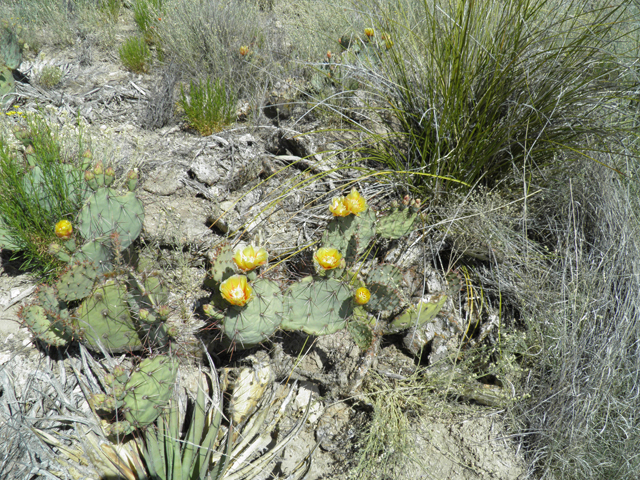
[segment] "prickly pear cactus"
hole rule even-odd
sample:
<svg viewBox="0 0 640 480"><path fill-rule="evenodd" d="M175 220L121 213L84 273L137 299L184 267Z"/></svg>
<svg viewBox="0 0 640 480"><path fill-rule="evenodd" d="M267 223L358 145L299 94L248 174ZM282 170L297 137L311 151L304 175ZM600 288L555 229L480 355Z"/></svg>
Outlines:
<svg viewBox="0 0 640 480"><path fill-rule="evenodd" d="M110 353L120 353L138 350L144 346L135 324L130 314L127 301L128 295L125 287L116 283L112 280L108 280L105 284L96 288L89 297L84 300L77 311L77 324L83 330L82 341L93 350L100 351L100 344Z"/></svg>
<svg viewBox="0 0 640 480"><path fill-rule="evenodd" d="M99 272L95 263L91 261L76 261L68 266L60 276L56 282L56 286L58 290L58 296L65 301L70 301L79 300L89 296L92 291Z"/></svg>
<svg viewBox="0 0 640 480"><path fill-rule="evenodd" d="M12 71L6 66L0 64L0 102L2 102L4 96L9 94L15 91L15 81L13 77Z"/></svg>
<svg viewBox="0 0 640 480"><path fill-rule="evenodd" d="M109 425L106 429L107 434L118 435L125 435L131 433L134 429L147 427L157 419L169 402L177 376L178 362L174 359L164 355L159 355L142 361L129 375L122 366L116 366L111 373L105 375L104 382L108 393L91 394L90 403L96 410L108 412L116 411L122 420Z"/></svg>
<svg viewBox="0 0 640 480"><path fill-rule="evenodd" d="M395 207L383 214L378 220L376 231L382 238L398 239L412 231L418 215L418 208L408 207L403 208L399 207Z"/></svg>
<svg viewBox="0 0 640 480"><path fill-rule="evenodd" d="M396 333L414 327L418 327L434 319L442 309L448 297L442 294L439 299L429 302L421 301L416 305L411 306L405 310L402 314L395 317L393 321L386 326L385 333Z"/></svg>
<svg viewBox="0 0 640 480"><path fill-rule="evenodd" d="M16 29L4 20L0 26L0 63L9 69L14 70L18 68L22 60L22 46L19 41Z"/></svg>
<svg viewBox="0 0 640 480"><path fill-rule="evenodd" d="M264 279L259 279L252 284L253 292L253 297L244 307L232 306L228 308L222 321L223 331L227 338L244 349L258 344L268 339L281 325L283 310L283 297L277 283Z"/></svg>
<svg viewBox="0 0 640 480"><path fill-rule="evenodd" d="M122 399L125 419L137 428L150 425L162 413L162 409L166 407L172 394L177 375L178 367L177 360L168 356L161 355L145 360L137 367L124 386L124 395Z"/></svg>
<svg viewBox="0 0 640 480"><path fill-rule="evenodd" d="M402 279L402 273L398 267L388 264L382 264L372 268L368 274L366 279L366 283L371 295L369 302L365 305L365 309L372 311L392 311L399 307L403 301L403 295L400 286Z"/></svg>
<svg viewBox="0 0 640 480"><path fill-rule="evenodd" d="M142 229L144 216L144 208L142 203L132 191L120 196L113 188L98 188L87 200L79 215L78 222L78 228L82 236L87 240L92 240L109 237L112 249L117 246L119 250L125 250L140 234Z"/></svg>
<svg viewBox="0 0 640 480"><path fill-rule="evenodd" d="M26 325L36 338L49 345L57 347L62 347L74 339L74 331L66 303L57 298L55 288L48 286L41 286L38 290L37 295L37 299L35 303L22 308L19 315Z"/></svg>
<svg viewBox="0 0 640 480"><path fill-rule="evenodd" d="M368 209L358 216L352 215L341 217L334 217L327 226L322 238L322 243L324 247L330 247L335 248L342 253L347 262L354 262L361 255L365 252L366 248L374 237L376 233L375 228L376 216L372 209Z"/></svg>
<svg viewBox="0 0 640 480"><path fill-rule="evenodd" d="M309 277L291 286L286 293L285 300L285 310L281 327L286 330L300 330L313 335L324 335L334 333L344 328L347 320L353 312L353 295L350 288L341 282L331 278L321 279Z"/></svg>

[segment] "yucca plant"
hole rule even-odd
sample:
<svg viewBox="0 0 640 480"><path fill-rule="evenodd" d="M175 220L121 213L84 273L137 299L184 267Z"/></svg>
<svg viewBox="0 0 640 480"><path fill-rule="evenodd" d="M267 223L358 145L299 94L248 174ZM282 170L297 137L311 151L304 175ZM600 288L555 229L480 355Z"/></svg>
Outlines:
<svg viewBox="0 0 640 480"><path fill-rule="evenodd" d="M623 7L600 2L508 0L495 2L436 0L375 5L377 10L368 9L376 37L384 35L392 43L372 64L356 73L375 98L370 104L376 121L385 125L386 134L361 124L359 128L366 133L366 146L360 150L366 157L399 171L409 172L401 178L415 187L446 190L463 185L445 181L441 177L458 179L469 185L495 185L515 170L528 173L542 166L586 155L601 148L603 140L620 133L623 128L616 118L617 101L628 87L611 48L618 34Z"/></svg>

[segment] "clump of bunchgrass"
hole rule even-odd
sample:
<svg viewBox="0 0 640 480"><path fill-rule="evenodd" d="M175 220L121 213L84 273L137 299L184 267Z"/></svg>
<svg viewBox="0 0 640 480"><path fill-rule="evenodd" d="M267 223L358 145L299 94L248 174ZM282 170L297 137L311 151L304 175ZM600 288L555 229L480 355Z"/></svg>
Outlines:
<svg viewBox="0 0 640 480"><path fill-rule="evenodd" d="M163 0L136 0L133 6L134 20L140 31L144 36L146 41L150 43L154 43L157 37L156 30L157 23L162 21L163 9Z"/></svg>
<svg viewBox="0 0 640 480"><path fill-rule="evenodd" d="M0 239L4 248L13 252L15 256L21 259L23 269L33 268L38 274L46 276L53 274L60 264L56 257L49 253L49 245L57 239L54 228L57 222L64 219L72 221L82 206L83 196L83 182L80 170L69 164L73 160L65 157L58 137L43 118L36 116L27 116L26 136L30 139L29 153L23 154L11 148L6 138L0 138ZM38 174L30 174L37 170Z"/></svg>
<svg viewBox="0 0 640 480"><path fill-rule="evenodd" d="M42 68L38 77L38 83L46 88L52 88L59 84L63 77L64 73L60 67L50 65Z"/></svg>
<svg viewBox="0 0 640 480"><path fill-rule="evenodd" d="M209 78L199 82L190 82L189 95L185 93L184 88L181 88L181 94L180 103L183 108L189 124L204 136L210 135L221 130L227 125L233 122L235 115L235 99L233 94L225 85L224 80L217 80L213 82Z"/></svg>
<svg viewBox="0 0 640 480"><path fill-rule="evenodd" d="M511 412L513 430L519 435L532 472L540 479L596 479L605 478L636 479L640 463L637 451L640 435L636 427L640 405L637 389L640 379L640 321L639 281L640 245L637 234L640 206L634 182L595 164L583 164L572 168L575 178L569 183L558 180L531 209L538 214L529 220L533 225L546 226L544 233L553 255L547 256L548 267L537 275L526 272L526 263L517 271L501 271L502 284L511 284L519 295L531 353L531 372L524 387L530 394L529 400L517 405Z"/></svg>
<svg viewBox="0 0 640 480"><path fill-rule="evenodd" d="M119 49L119 55L124 67L135 73L148 73L150 64L152 59L151 52L143 38L133 37L124 42Z"/></svg>
<svg viewBox="0 0 640 480"><path fill-rule="evenodd" d="M281 36L268 37L273 28L268 28L265 15L254 2L233 2L222 0L195 2L188 0L167 0L165 7L166 14L157 25L158 37L162 45L165 58L175 63L186 79L213 78L223 80L227 88L233 88L234 96L245 99L255 105L260 104L271 81L270 75L279 69L279 65L286 59L287 55L275 56L284 40ZM243 46L249 47L249 54L240 54Z"/></svg>
<svg viewBox="0 0 640 480"><path fill-rule="evenodd" d="M599 3L514 0L487 2L425 0L418 2L379 3L368 9L375 36L391 40L391 48L385 48L357 73L372 95L370 114L386 131L363 121L359 125L366 138L361 152L369 159L399 171L412 172L401 177L423 192L448 190L465 185L442 180L448 178L462 180L467 186L479 184L494 185L517 169L530 172L549 164L591 154L605 143L609 149L616 148L607 139L619 134L623 128L612 113L628 86L613 51L624 7Z"/></svg>

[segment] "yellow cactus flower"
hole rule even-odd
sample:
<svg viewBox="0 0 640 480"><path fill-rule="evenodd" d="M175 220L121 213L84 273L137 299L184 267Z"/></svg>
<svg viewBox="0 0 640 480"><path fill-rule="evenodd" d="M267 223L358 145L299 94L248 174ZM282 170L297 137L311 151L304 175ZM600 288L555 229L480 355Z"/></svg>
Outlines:
<svg viewBox="0 0 640 480"><path fill-rule="evenodd" d="M374 35L374 29L372 28L365 28L364 31L365 35L369 38L373 37Z"/></svg>
<svg viewBox="0 0 640 480"><path fill-rule="evenodd" d="M67 220L61 220L55 224L55 235L59 238L64 239L68 239L71 237L73 230L71 222Z"/></svg>
<svg viewBox="0 0 640 480"><path fill-rule="evenodd" d="M249 52L249 47L247 46L241 46L239 51L241 56L246 56Z"/></svg>
<svg viewBox="0 0 640 480"><path fill-rule="evenodd" d="M343 201L344 205L349 212L357 215L367 209L366 201L359 193L355 188L352 188L351 192Z"/></svg>
<svg viewBox="0 0 640 480"><path fill-rule="evenodd" d="M347 216L351 213L346 207L344 203L344 197L334 197L331 202L329 208L332 214L337 217L342 217Z"/></svg>
<svg viewBox="0 0 640 480"><path fill-rule="evenodd" d="M333 248L327 248L323 247L323 248L318 249L314 256L314 258L322 268L326 270L330 270L339 267L341 263L342 256L337 249Z"/></svg>
<svg viewBox="0 0 640 480"><path fill-rule="evenodd" d="M264 248L260 248L256 251L253 246L248 246L242 250L238 250L234 255L233 259L239 269L245 272L251 271L257 267L266 263L268 258L268 254Z"/></svg>
<svg viewBox="0 0 640 480"><path fill-rule="evenodd" d="M365 287L361 287L356 290L355 295L355 302L359 305L363 305L367 303L370 299L371 295L369 290Z"/></svg>
<svg viewBox="0 0 640 480"><path fill-rule="evenodd" d="M243 275L233 275L220 284L220 291L224 299L233 305L240 306L244 306L251 298L253 294L253 290L247 281L247 277Z"/></svg>

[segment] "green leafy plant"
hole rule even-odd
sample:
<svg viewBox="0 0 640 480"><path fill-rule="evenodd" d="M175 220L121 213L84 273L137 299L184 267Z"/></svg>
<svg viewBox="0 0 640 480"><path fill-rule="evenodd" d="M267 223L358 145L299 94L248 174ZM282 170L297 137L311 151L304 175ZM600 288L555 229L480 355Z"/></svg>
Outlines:
<svg viewBox="0 0 640 480"><path fill-rule="evenodd" d="M47 66L41 69L38 79L38 83L47 88L52 88L59 84L64 75L63 71L59 67L55 66Z"/></svg>
<svg viewBox="0 0 640 480"><path fill-rule="evenodd" d="M163 0L136 0L133 6L134 20L140 31L144 36L148 43L156 43L157 37L156 24L161 21L163 13Z"/></svg>
<svg viewBox="0 0 640 480"><path fill-rule="evenodd" d="M28 116L26 127L15 129L15 135L23 144L23 150L19 152L11 149L7 141L0 137L0 247L11 251L23 260L22 268L33 268L42 275L51 276L61 265L60 260L49 252L48 245L57 240L54 227L61 219L72 218L81 210L86 191L81 172L76 165L77 159L64 157L61 145L56 134L41 117Z"/></svg>
<svg viewBox="0 0 640 480"><path fill-rule="evenodd" d="M152 59L151 52L143 38L133 37L126 40L119 49L119 56L124 66L131 71L135 73L148 73L149 67Z"/></svg>
<svg viewBox="0 0 640 480"><path fill-rule="evenodd" d="M209 135L220 130L225 126L231 123L235 117L235 97L231 91L227 88L223 80L218 80L212 83L208 77L206 81L198 82L190 82L189 96L186 94L183 87L181 87L181 94L180 103L183 108L189 124L204 136Z"/></svg>
<svg viewBox="0 0 640 480"><path fill-rule="evenodd" d="M377 99L371 102L371 111L386 128L387 133L376 133L365 125L360 125L368 140L360 153L401 173L402 179L415 187L439 191L476 185L478 181L491 187L516 170L528 172L557 161L592 155L604 139L622 133L625 127L611 115L611 109L628 88L623 67L619 66L613 48L623 9L620 5L599 6L571 0L557 5L555 1L510 0L496 4L469 0L425 2L400 2L391 6L382 3L368 13L376 24L375 32L384 31L393 42L391 48L355 74ZM447 178L457 179L466 183L448 183Z"/></svg>

